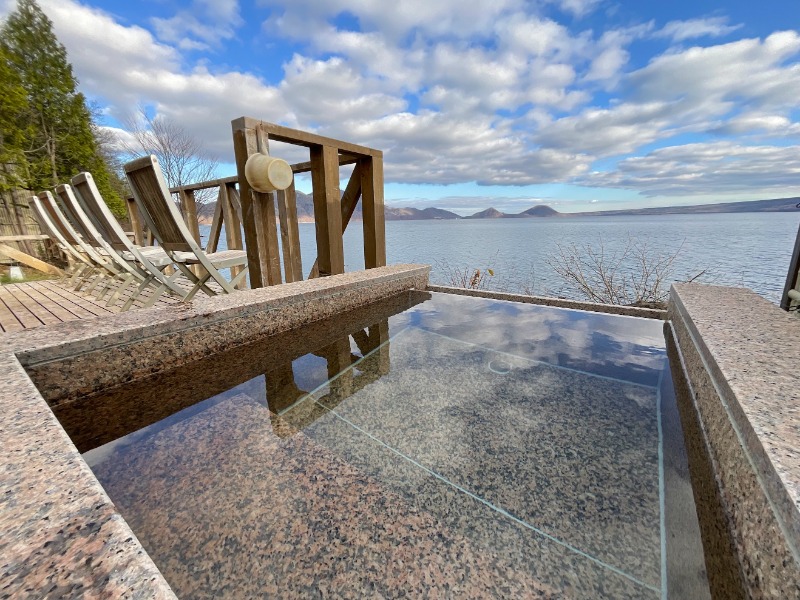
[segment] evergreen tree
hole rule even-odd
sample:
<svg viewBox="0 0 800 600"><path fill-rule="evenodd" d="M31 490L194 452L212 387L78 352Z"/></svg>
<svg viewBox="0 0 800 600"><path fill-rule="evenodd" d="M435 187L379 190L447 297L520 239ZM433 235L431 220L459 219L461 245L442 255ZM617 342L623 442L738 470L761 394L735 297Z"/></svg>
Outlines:
<svg viewBox="0 0 800 600"><path fill-rule="evenodd" d="M30 131L25 125L28 119L29 106L27 100L27 95L17 72L10 65L4 50L0 45L0 85L3 91L0 95L0 192L21 188L25 185L27 170L27 160L24 151L26 140L30 135Z"/></svg>
<svg viewBox="0 0 800 600"><path fill-rule="evenodd" d="M125 214L124 203L111 186L108 170L99 151L94 134L91 115L83 95L76 90L77 82L67 58L66 50L54 35L51 22L34 0L18 0L17 9L10 15L0 31L0 52L4 53L12 70L16 72L27 97L27 121L21 125L27 130L25 154L27 158L27 168L25 172L25 187L32 191L46 189L65 182L80 171L91 171L106 202L118 214Z"/></svg>

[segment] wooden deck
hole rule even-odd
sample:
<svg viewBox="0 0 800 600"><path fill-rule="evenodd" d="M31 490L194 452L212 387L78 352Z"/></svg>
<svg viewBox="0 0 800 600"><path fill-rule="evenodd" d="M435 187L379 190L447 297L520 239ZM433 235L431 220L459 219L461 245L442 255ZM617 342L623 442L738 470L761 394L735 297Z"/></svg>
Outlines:
<svg viewBox="0 0 800 600"><path fill-rule="evenodd" d="M110 293L103 300L97 300L94 295L76 292L64 280L43 280L21 283L0 285L0 332L10 332L81 319L112 315L120 312L122 306L129 296L130 290L119 298L114 306L105 306ZM164 295L154 305L165 306L179 301L177 297ZM142 310L137 307L131 310Z"/></svg>

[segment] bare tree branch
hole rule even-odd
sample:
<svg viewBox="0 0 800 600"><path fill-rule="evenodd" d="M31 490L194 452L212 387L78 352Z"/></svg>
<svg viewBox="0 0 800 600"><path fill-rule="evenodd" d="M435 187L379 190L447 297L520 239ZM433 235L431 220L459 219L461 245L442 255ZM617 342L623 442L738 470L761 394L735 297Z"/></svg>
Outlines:
<svg viewBox="0 0 800 600"><path fill-rule="evenodd" d="M661 304L667 300L670 285L674 279L673 274L674 263L682 248L683 244L673 253L659 253L649 248L647 242L630 235L624 246L617 251L608 251L601 237L595 245L589 243L579 246L573 243L567 245L557 244L557 249L547 260L548 265L563 279L566 286L590 301L608 304L648 306ZM690 280L694 281L706 272L702 271Z"/></svg>
<svg viewBox="0 0 800 600"><path fill-rule="evenodd" d="M143 107L136 115L125 120L125 126L132 139L120 141L124 153L136 157L154 154L158 159L170 187L176 187L215 179L218 161L208 154L200 141L179 125L162 116L151 117ZM195 191L195 200L198 205L198 215L203 206L216 199L216 189ZM185 216L185 207L181 206L181 209ZM176 195L177 202L180 206L180 200Z"/></svg>

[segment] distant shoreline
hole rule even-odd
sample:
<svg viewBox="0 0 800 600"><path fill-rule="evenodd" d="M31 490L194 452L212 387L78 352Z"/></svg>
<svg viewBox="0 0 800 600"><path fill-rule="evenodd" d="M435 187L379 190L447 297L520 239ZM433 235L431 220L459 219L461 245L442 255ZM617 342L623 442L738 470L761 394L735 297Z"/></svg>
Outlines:
<svg viewBox="0 0 800 600"><path fill-rule="evenodd" d="M747 213L800 213L800 197L789 198L720 203L701 205L678 206L568 213L559 212L546 205L538 205L516 214L503 213L493 208L489 208L467 216L462 216L447 210L431 207L424 209L385 206L385 221L431 220L514 219L625 216L652 216L678 214L724 214ZM298 192L297 212L299 223L313 223L313 205L309 196ZM352 220L361 220L360 203L352 216ZM210 225L213 220L205 215L198 220L201 224ZM213 203L209 209L213 215Z"/></svg>

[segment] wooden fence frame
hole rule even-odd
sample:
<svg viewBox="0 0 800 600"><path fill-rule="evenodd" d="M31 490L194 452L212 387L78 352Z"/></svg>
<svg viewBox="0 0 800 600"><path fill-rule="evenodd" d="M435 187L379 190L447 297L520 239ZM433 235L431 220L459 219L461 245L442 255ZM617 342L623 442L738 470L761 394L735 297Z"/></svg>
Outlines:
<svg viewBox="0 0 800 600"><path fill-rule="evenodd" d="M344 273L343 235L360 199L362 203L365 268L386 266L382 151L246 117L231 121L238 176L174 187L169 190L179 196L184 215L196 241L200 243L195 191L218 187L217 203L206 248L207 253L217 251L223 223L228 249L243 249L246 243L251 288L303 280L294 181L288 189L273 193L259 193L251 189L244 175L244 166L249 156L257 152L268 152L270 140L308 147L311 161L291 165L294 174L311 172L318 257L310 270L308 278ZM128 198L128 212L136 243L143 246L151 243L132 198ZM343 194L340 190L339 167L351 164L355 166ZM277 222L280 226L283 272L282 278Z"/></svg>
<svg viewBox="0 0 800 600"><path fill-rule="evenodd" d="M272 192L264 195L251 189L244 174L245 163L250 156L258 152L268 153L270 140L309 148L310 162L291 165L294 173L311 172L318 259L308 277L332 275L344 272L343 234L360 198L362 202L365 268L385 266L386 260L383 186L383 156L382 151L246 117L241 117L232 121L234 151L237 168L244 232L247 249L251 288L282 283L276 217L280 222L286 282L302 280L294 185L277 195L277 216ZM344 193L340 198L340 166L356 164Z"/></svg>

